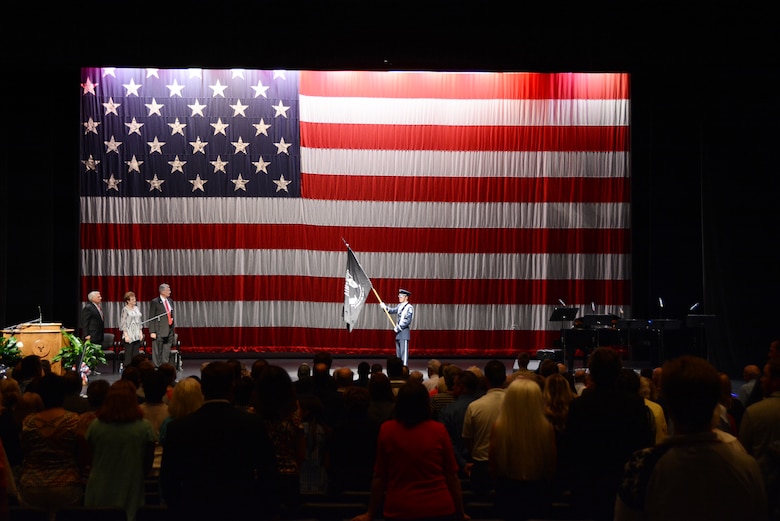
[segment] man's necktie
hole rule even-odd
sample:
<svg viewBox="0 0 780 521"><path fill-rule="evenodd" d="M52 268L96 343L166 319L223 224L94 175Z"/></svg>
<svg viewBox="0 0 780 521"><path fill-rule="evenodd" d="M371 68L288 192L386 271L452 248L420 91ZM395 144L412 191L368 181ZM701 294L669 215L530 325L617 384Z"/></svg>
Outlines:
<svg viewBox="0 0 780 521"><path fill-rule="evenodd" d="M171 309L169 303L167 299L164 300L164 304L166 311L166 312L168 319L168 324L172 326L173 320L171 314Z"/></svg>

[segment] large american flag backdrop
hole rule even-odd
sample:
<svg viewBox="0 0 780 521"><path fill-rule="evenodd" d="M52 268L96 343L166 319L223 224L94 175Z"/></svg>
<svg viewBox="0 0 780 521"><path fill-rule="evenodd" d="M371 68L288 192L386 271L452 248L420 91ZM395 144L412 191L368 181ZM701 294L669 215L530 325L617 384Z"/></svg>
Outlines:
<svg viewBox="0 0 780 521"><path fill-rule="evenodd" d="M163 281L172 285L177 329L185 351L208 353L310 352L324 348L335 354L386 355L394 353L394 334L373 293L352 332L346 330L342 311L348 242L383 301L395 304L399 286L410 290L416 310L410 347L414 356L514 356L518 350L550 347L560 336L560 323L548 321L560 299L583 310L630 314L630 268L629 75L621 73L483 73L83 68L80 89L81 293L101 289L107 328L117 328L125 291L135 291L147 319L148 304Z"/></svg>

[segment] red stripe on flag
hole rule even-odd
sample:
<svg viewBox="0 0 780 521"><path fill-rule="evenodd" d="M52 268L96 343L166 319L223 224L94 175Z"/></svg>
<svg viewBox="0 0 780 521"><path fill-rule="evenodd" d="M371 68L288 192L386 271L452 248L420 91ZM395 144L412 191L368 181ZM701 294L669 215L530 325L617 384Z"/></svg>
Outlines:
<svg viewBox="0 0 780 521"><path fill-rule="evenodd" d="M540 254L545 253L592 254L624 254L629 252L630 229L533 229L499 228L454 229L450 228L405 229L404 241L389 241L387 238L397 233L397 227L332 227L297 224L136 224L92 223L81 225L81 249L139 250L219 249L302 249L324 251L333 251L335 246L343 244L342 237L348 237L351 244L360 245L361 252L452 253Z"/></svg>
<svg viewBox="0 0 780 521"><path fill-rule="evenodd" d="M344 97L413 98L470 99L629 99L629 75L624 73L604 74L573 73L569 74L551 73L507 73L503 74L457 73L399 73L356 71L302 71L300 78L300 94L311 96Z"/></svg>
<svg viewBox="0 0 780 521"><path fill-rule="evenodd" d="M628 202L630 198L630 182L625 178L517 178L497 177L493 178L413 177L406 183L399 183L397 177L349 175L304 174L302 185L302 196L312 199L335 200L450 202L570 202L575 203L598 202Z"/></svg>
<svg viewBox="0 0 780 521"><path fill-rule="evenodd" d="M612 152L629 150L629 128L609 126L556 126L536 127L490 126L389 125L310 123L301 121L301 147L342 149L391 150L481 151L573 151Z"/></svg>
<svg viewBox="0 0 780 521"><path fill-rule="evenodd" d="M569 301L579 302L594 301L602 305L620 305L627 300L630 288L630 282L619 280L525 280L467 279L457 280L372 278L372 284L380 294L393 295L401 285L415 287L415 303L425 304L482 305L498 304L505 305L542 305L554 303L563 295ZM293 300L320 302L341 302L343 298L344 277L276 276L253 275L232 276L167 276L165 282L176 288L176 301L260 301ZM141 301L150 300L157 295L159 277L128 276L85 276L80 279L82 295L99 286L106 301L119 301L127 289L132 289ZM368 303L378 303L374 296L369 296Z"/></svg>

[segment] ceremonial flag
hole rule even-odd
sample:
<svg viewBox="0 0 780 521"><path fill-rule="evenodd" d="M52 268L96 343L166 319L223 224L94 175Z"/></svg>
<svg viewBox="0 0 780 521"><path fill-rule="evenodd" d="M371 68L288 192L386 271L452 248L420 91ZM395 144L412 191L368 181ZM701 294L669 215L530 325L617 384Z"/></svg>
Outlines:
<svg viewBox="0 0 780 521"><path fill-rule="evenodd" d="M344 291L344 320L346 324L347 330L351 332L358 319L370 292L372 287L371 282L356 258L351 248L347 247L347 260Z"/></svg>
<svg viewBox="0 0 780 521"><path fill-rule="evenodd" d="M335 354L393 354L395 337L375 298L362 301L359 329L345 328L346 306L339 295L344 284L343 237L349 238L379 295L396 295L399 286L413 291L416 314L411 343L412 356L515 356L518 350L548 347L560 336L559 325L548 320L559 298L584 311L595 301L599 312L630 315L630 244L629 75L622 73L485 73L83 68L80 87L81 283L83 298L93 288L102 290L106 327L117 328L125 291L136 292L144 317L160 283L170 283L177 308L176 326L184 350L200 352L308 352L324 348Z"/></svg>

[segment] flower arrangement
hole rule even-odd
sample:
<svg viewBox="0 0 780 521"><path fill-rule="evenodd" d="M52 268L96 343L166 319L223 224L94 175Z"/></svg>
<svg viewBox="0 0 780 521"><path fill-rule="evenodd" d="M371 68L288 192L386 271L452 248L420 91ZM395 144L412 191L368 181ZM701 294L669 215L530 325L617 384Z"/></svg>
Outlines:
<svg viewBox="0 0 780 521"><path fill-rule="evenodd" d="M71 333L63 329L62 333L68 344L61 348L60 352L51 359L55 362L60 362L63 368L70 368L83 374L85 373L89 374L95 367L98 363L107 364L101 345L92 343L90 340L83 341ZM81 367L77 367L81 360Z"/></svg>

